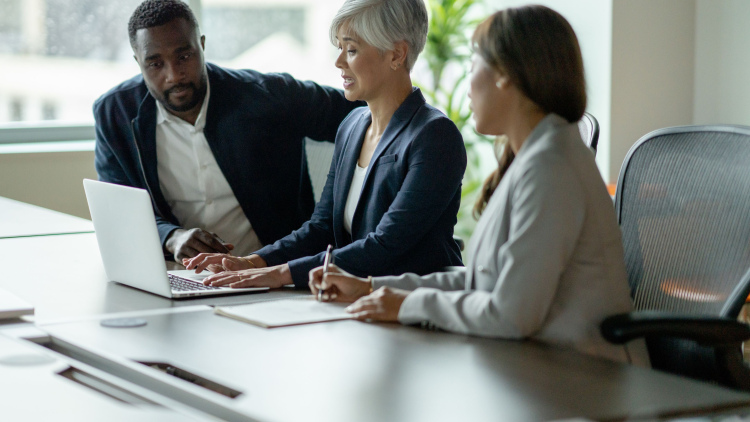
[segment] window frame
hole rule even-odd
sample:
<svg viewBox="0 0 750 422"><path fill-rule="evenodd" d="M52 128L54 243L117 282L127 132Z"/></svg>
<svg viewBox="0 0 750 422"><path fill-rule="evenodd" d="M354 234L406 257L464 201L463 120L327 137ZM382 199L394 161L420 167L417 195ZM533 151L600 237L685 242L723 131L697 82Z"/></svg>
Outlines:
<svg viewBox="0 0 750 422"><path fill-rule="evenodd" d="M0 145L7 144L35 143L42 142L60 142L90 140L95 140L95 134L94 124L88 123L82 123L51 121L32 121L30 122L13 122L0 124Z"/></svg>
<svg viewBox="0 0 750 422"><path fill-rule="evenodd" d="M0 145L15 144L21 144L49 142L90 141L95 139L95 131L94 124L89 122L64 122L54 120L50 121L34 121L4 122L0 123ZM202 0L183 0L193 11L200 25L202 23Z"/></svg>

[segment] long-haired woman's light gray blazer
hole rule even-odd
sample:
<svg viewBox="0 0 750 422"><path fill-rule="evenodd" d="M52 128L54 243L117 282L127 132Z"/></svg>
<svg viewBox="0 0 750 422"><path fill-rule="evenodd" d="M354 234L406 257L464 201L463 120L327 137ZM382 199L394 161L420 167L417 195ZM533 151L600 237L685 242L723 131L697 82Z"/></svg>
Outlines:
<svg viewBox="0 0 750 422"><path fill-rule="evenodd" d="M639 343L628 348L607 343L599 333L599 324L606 316L630 311L632 307L626 275L621 237L612 202L591 153L581 140L577 126L554 114L548 114L536 127L525 142L489 201L468 246L467 271L437 273L421 277L414 274L374 278L374 287L390 286L414 290L403 302L398 319L405 324L428 321L449 331L489 337L518 339L529 338L573 348L585 353L619 361L647 365L648 360L644 344Z"/></svg>

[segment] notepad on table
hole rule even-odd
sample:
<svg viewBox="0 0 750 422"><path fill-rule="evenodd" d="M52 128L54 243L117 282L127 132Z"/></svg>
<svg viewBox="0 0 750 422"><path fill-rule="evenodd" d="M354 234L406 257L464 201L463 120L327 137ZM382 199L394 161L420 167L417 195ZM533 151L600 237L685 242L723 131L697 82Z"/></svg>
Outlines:
<svg viewBox="0 0 750 422"><path fill-rule="evenodd" d="M352 319L352 315L346 312L345 308L349 304L341 303L327 303L319 302L312 297L303 299L286 299L235 306L215 307L214 313L266 328L272 328L296 325Z"/></svg>

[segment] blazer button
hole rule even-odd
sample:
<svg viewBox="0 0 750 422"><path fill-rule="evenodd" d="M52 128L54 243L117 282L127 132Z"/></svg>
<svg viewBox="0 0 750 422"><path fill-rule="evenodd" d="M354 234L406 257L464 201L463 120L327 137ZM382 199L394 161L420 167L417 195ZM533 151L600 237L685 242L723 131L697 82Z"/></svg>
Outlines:
<svg viewBox="0 0 750 422"><path fill-rule="evenodd" d="M479 265L477 268L478 271L483 273L487 272L487 270L483 265Z"/></svg>

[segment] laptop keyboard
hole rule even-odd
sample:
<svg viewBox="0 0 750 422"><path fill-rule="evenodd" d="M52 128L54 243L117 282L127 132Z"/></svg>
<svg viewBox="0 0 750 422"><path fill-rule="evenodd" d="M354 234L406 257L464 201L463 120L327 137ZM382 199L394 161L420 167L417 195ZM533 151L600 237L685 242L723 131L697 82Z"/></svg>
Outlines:
<svg viewBox="0 0 750 422"><path fill-rule="evenodd" d="M175 274L167 274L173 291L184 291L207 290L217 290L221 289L220 287L210 286L206 286L199 282L174 275Z"/></svg>

